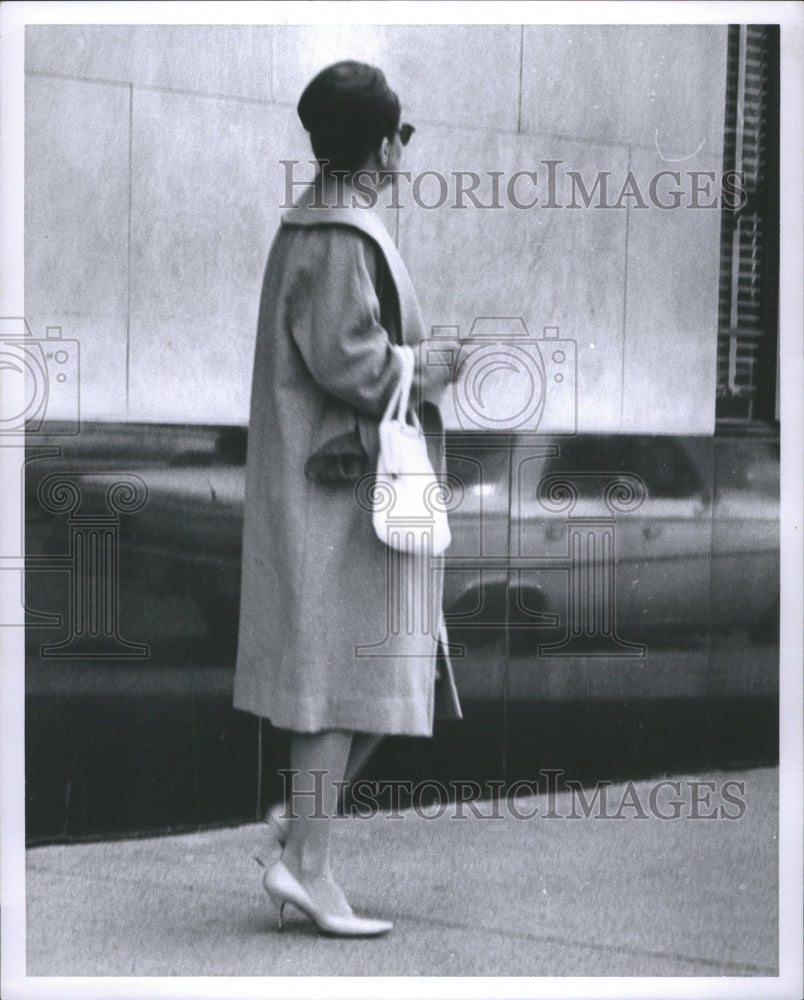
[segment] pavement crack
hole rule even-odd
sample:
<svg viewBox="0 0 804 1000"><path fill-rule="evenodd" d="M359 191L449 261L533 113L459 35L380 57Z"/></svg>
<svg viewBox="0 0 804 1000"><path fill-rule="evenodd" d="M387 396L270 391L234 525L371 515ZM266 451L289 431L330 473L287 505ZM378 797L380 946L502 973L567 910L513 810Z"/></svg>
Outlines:
<svg viewBox="0 0 804 1000"><path fill-rule="evenodd" d="M769 966L751 963L743 963L684 954L680 952L641 948L605 943L581 941L556 935L532 933L525 931L447 921L397 912L387 915L395 921L407 921L447 930L468 931L479 931L484 934L502 936L509 940L514 938L528 942L570 948L577 948L608 955L615 953L627 956L658 959L710 967L720 975L730 973L755 976L778 976L778 970Z"/></svg>

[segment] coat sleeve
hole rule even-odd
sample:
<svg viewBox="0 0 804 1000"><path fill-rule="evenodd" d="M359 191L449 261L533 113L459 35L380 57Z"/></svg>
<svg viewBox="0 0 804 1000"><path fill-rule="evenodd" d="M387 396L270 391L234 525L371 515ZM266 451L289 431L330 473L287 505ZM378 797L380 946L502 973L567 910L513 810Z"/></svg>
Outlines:
<svg viewBox="0 0 804 1000"><path fill-rule="evenodd" d="M337 227L316 227L298 232L294 238L304 243L298 246L300 264L290 289L287 315L292 336L313 378L325 390L358 410L380 416L401 374L401 363L380 320L380 306L370 271L364 237L359 232Z"/></svg>

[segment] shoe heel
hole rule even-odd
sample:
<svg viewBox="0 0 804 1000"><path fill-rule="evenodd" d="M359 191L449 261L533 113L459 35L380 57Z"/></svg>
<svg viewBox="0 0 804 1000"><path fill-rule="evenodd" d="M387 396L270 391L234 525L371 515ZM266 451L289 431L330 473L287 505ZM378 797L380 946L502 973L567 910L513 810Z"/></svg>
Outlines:
<svg viewBox="0 0 804 1000"><path fill-rule="evenodd" d="M267 867L259 857L255 856L257 863L265 870L265 874L263 878L263 887L271 902L277 908L278 914L278 931L283 931L283 915L284 907L288 901L287 898L275 895L267 883L268 873Z"/></svg>

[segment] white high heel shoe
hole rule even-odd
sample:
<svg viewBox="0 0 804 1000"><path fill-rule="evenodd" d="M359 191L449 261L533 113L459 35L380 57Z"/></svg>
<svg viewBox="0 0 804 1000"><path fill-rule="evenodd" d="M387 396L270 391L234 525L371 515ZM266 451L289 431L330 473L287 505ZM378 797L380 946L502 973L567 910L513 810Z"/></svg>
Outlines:
<svg viewBox="0 0 804 1000"><path fill-rule="evenodd" d="M278 930L283 931L283 911L286 904L290 903L306 915L322 934L344 937L372 937L384 934L393 928L393 922L376 919L361 917L354 914L328 914L317 907L303 886L280 859L267 867L259 857L255 859L265 870L263 881L265 890L278 910Z"/></svg>

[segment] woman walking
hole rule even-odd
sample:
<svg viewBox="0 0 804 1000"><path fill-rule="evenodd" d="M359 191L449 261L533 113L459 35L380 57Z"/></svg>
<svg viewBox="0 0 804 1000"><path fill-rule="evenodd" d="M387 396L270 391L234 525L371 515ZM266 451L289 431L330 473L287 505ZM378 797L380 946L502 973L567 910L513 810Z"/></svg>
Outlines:
<svg viewBox="0 0 804 1000"><path fill-rule="evenodd" d="M339 782L353 777L383 734L431 735L434 715L461 716L444 642L440 570L417 566L419 557L396 554L407 580L428 579L425 589L395 586L399 573L389 573L389 550L373 533L371 515L359 501L358 481L376 468L379 419L403 372L399 345L417 346L426 334L409 276L387 231L355 184L398 171L412 127L400 124L400 103L380 70L362 63L342 61L324 70L305 89L297 108L319 164L316 180L284 217L271 249L261 297L250 416L245 507L241 612L234 704L292 733L290 756L294 795L287 812L296 817L272 825L283 854L265 872L264 886L281 913L288 902L304 912L323 933L372 936L389 931L391 922L355 916L330 867L331 819L337 812ZM435 469L443 468L442 428L437 403L450 374L417 362L413 389ZM392 604L404 622L416 621L414 629L389 629Z"/></svg>

